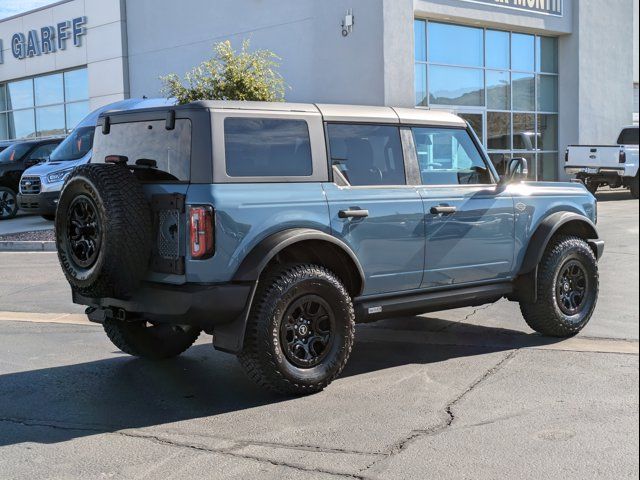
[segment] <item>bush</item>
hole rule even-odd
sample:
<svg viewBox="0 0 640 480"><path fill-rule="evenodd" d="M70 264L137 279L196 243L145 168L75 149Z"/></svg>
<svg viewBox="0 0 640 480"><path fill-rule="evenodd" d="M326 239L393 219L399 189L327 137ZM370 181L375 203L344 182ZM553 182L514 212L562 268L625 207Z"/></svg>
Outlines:
<svg viewBox="0 0 640 480"><path fill-rule="evenodd" d="M283 78L278 72L280 58L274 53L268 50L249 51L250 41L244 40L240 52L235 51L228 40L214 45L214 56L185 74L182 79L174 73L160 78L164 85L162 92L169 98L176 98L179 105L198 100L232 100L255 101L284 101L285 84Z"/></svg>

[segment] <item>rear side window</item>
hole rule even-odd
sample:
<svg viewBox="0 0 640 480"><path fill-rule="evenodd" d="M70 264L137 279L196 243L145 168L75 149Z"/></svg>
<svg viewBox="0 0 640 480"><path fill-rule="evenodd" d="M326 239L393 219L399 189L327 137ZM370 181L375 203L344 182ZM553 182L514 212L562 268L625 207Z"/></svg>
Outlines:
<svg viewBox="0 0 640 480"><path fill-rule="evenodd" d="M618 145L639 145L639 128L626 128L622 130L622 131L618 139Z"/></svg>
<svg viewBox="0 0 640 480"><path fill-rule="evenodd" d="M353 124L328 124L327 129L330 146L332 168L337 168L352 186L399 185L405 185L404 163L399 128L391 126L361 125Z"/></svg>
<svg viewBox="0 0 640 480"><path fill-rule="evenodd" d="M95 128L93 163L105 163L105 156L118 155L128 157L128 165L135 165L139 160L144 159L156 161L153 169L169 174L174 180L183 181L188 181L190 177L191 137L191 121L187 119L177 119L173 130L166 130L166 120L123 123L111 123L109 134L103 134L101 127Z"/></svg>
<svg viewBox="0 0 640 480"><path fill-rule="evenodd" d="M225 155L227 176L236 177L296 177L311 176L313 171L309 131L305 120L257 118L229 117L224 120Z"/></svg>

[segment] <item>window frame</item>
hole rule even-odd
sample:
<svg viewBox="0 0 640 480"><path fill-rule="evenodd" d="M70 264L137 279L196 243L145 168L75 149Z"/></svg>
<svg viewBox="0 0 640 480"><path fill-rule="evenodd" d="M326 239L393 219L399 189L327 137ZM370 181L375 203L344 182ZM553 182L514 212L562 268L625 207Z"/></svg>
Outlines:
<svg viewBox="0 0 640 480"><path fill-rule="evenodd" d="M324 135L322 118L319 112L300 112L269 110L232 109L211 109L212 119L211 123L213 146L213 183L310 183L326 182L328 178L327 160L327 150L323 139ZM239 118L244 118L294 120L302 120L307 123L311 152L312 171L310 176L256 176L236 177L227 175L226 164L225 137L224 122L226 118Z"/></svg>
<svg viewBox="0 0 640 480"><path fill-rule="evenodd" d="M379 188L399 188L412 187L417 184L409 182L411 178L415 182L415 170L412 169L407 158L407 149L405 148L406 140L402 130L407 130L407 125L396 123L378 122L330 121L324 123L324 134L326 150L326 159L329 176L329 182L334 183L344 188L362 189ZM333 168L329 134L328 129L329 125L348 125L365 126L388 127L398 128L404 173L404 184L372 185L352 185L350 184L344 185L335 181Z"/></svg>

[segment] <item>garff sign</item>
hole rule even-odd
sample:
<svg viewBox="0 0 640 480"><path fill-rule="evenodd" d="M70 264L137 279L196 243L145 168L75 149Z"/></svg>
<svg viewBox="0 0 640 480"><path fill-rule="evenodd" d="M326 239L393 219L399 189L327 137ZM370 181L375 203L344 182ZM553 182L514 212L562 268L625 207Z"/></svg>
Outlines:
<svg viewBox="0 0 640 480"><path fill-rule="evenodd" d="M38 30L34 29L30 30L26 33L18 32L13 34L10 43L10 49L13 56L19 60L51 53L58 51L66 50L68 41L72 41L74 46L78 47L81 46L81 37L87 34L85 25L88 19L84 16L71 19L59 22L54 26L44 26ZM3 63L2 53L0 53L0 64ZM2 39L0 39L0 52L2 51Z"/></svg>

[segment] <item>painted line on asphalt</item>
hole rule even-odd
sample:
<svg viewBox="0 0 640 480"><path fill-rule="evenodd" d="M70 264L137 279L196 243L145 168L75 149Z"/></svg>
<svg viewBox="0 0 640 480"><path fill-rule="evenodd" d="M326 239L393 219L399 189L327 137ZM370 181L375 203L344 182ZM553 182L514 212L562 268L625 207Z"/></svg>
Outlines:
<svg viewBox="0 0 640 480"><path fill-rule="evenodd" d="M77 324L78 325L97 325L97 324L90 322L85 314L53 313L12 312L8 312L0 311L0 321L11 321L37 323Z"/></svg>
<svg viewBox="0 0 640 480"><path fill-rule="evenodd" d="M484 334L461 332L434 332L399 330L366 326L358 329L356 342L376 342L383 343L390 342L412 344L450 346L475 347L484 348L549 350L592 353L605 353L639 355L639 342L635 340L589 337L575 337L567 339L554 339L533 334L509 335L497 333L491 334ZM89 321L85 314L50 313L7 312L0 311L0 321L7 321L85 325L98 325Z"/></svg>

